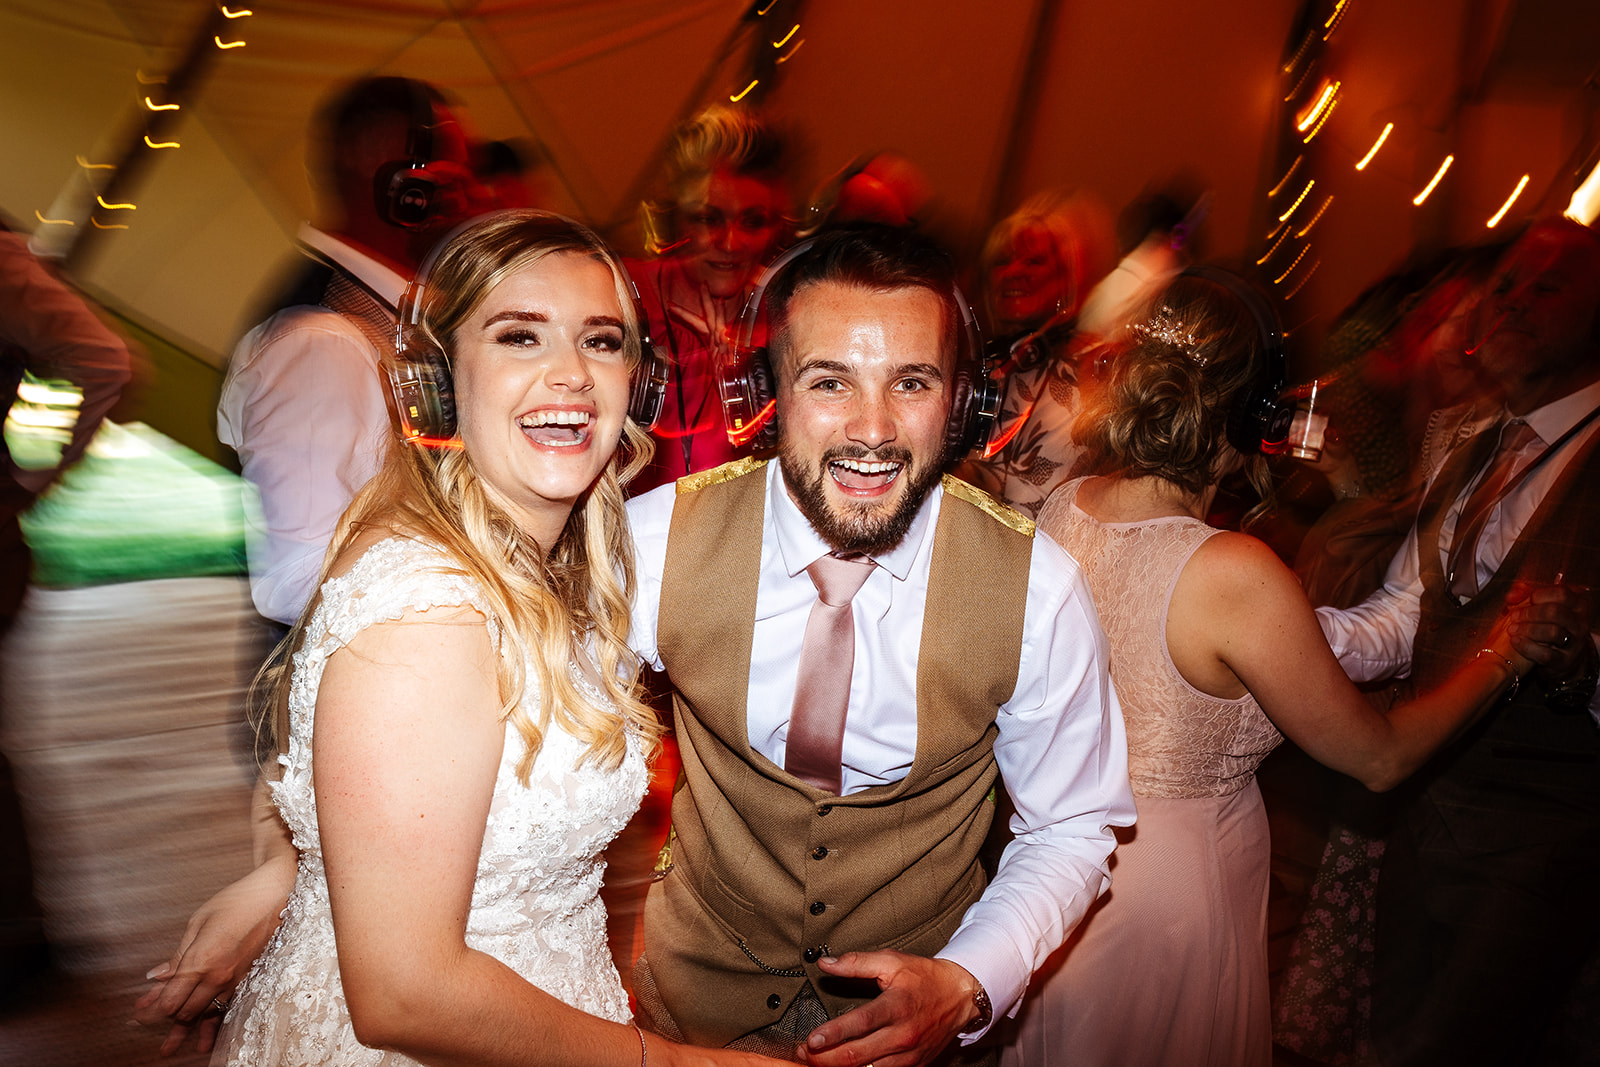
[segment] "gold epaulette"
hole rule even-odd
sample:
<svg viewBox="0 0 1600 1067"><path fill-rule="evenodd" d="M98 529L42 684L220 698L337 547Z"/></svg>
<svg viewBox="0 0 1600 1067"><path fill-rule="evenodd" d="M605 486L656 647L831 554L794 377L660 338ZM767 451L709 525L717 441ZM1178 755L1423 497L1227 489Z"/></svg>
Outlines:
<svg viewBox="0 0 1600 1067"><path fill-rule="evenodd" d="M941 481L945 492L975 507L997 521L1018 533L1030 538L1035 535L1036 523L1009 506L995 499L985 492L947 473Z"/></svg>
<svg viewBox="0 0 1600 1067"><path fill-rule="evenodd" d="M680 495L697 491L731 480L764 468L768 461L749 457L743 457L713 468L684 476L676 481L676 494Z"/></svg>

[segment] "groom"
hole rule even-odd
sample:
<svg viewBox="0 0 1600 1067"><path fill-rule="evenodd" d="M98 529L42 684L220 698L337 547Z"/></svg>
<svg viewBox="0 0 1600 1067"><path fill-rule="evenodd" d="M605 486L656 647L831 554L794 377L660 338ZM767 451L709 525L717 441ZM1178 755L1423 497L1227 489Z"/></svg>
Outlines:
<svg viewBox="0 0 1600 1067"><path fill-rule="evenodd" d="M1133 822L1122 721L1107 675L1107 648L1078 566L1025 519L941 472L947 461L960 321L950 260L922 239L901 231L867 230L827 234L787 265L769 289L779 462L744 460L664 486L631 504L641 577L632 643L672 680L684 771L673 805L672 869L650 892L634 986L642 1019L675 1040L742 1048L821 1065L866 1063L899 1054L932 1063L956 1037L969 1044L1018 1004L1032 972L1058 947L1104 888L1113 827ZM997 773L1016 802L1015 837L988 888L976 855L989 827ZM855 572L850 589L824 592L823 568Z"/></svg>

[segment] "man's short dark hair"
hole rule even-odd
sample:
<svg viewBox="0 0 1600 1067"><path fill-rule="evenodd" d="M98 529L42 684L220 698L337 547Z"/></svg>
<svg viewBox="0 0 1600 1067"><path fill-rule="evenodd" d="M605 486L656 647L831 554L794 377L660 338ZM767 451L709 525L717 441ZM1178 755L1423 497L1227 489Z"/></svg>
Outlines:
<svg viewBox="0 0 1600 1067"><path fill-rule="evenodd" d="M952 258L935 242L909 229L865 224L824 232L784 267L770 285L765 296L771 362L775 372L788 335L787 311L794 294L806 286L821 283L834 283L860 289L884 292L912 287L925 288L938 297L944 310L945 351L959 355L963 317L957 305L956 270Z"/></svg>
<svg viewBox="0 0 1600 1067"><path fill-rule="evenodd" d="M424 82L399 76L381 76L358 80L339 91L320 106L313 119L308 150L312 173L325 189L337 188L341 179L341 148L357 143L365 131L380 124L402 122L408 125L432 124L434 107L448 103L436 88ZM370 180L371 175L353 175L358 180Z"/></svg>

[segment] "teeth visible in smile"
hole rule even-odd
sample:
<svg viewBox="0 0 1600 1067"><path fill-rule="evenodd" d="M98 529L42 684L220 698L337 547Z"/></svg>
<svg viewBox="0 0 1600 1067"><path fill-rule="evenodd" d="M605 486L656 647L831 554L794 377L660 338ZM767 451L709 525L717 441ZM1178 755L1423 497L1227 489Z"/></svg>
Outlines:
<svg viewBox="0 0 1600 1067"><path fill-rule="evenodd" d="M891 462L870 462L852 459L834 460L835 465L863 474L873 474L886 473L898 471L900 464Z"/></svg>
<svg viewBox="0 0 1600 1067"><path fill-rule="evenodd" d="M558 410L550 410L519 416L517 420L518 425L524 428L536 428L555 425L560 426L587 426L590 421L590 413L582 411Z"/></svg>

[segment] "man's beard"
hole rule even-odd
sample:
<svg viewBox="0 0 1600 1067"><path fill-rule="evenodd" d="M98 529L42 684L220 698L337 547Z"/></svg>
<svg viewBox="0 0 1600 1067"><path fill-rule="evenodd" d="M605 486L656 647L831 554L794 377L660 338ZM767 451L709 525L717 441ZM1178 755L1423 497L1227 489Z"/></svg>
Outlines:
<svg viewBox="0 0 1600 1067"><path fill-rule="evenodd" d="M809 462L785 445L780 445L779 462L786 486L800 510L823 540L839 553L870 555L882 554L896 547L904 539L924 500L942 476L943 462L935 462L921 468L914 467L910 450L893 448L871 451L865 449L840 447L826 451L818 468L812 469ZM850 459L900 463L898 478L908 479L894 508L885 514L877 504L845 505L836 511L827 498L824 481L828 476L832 461Z"/></svg>

